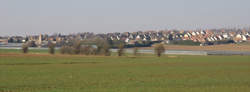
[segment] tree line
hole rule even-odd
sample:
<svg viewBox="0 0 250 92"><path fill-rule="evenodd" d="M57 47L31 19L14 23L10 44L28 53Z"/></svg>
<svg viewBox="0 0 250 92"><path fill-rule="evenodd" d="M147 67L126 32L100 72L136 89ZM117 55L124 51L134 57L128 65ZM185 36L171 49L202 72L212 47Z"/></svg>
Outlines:
<svg viewBox="0 0 250 92"><path fill-rule="evenodd" d="M60 52L60 54L80 55L96 55L111 56L111 52L110 50L112 46L108 40L102 39L96 39L94 40L82 41L78 40L72 41L63 45L62 46L59 50ZM165 49L163 44L156 44L154 47L155 54L159 57L165 52ZM119 56L123 56L125 52L125 48L126 46L123 42L119 42L117 46L117 55ZM48 45L48 53L53 54L51 55L55 54L55 50L56 44L49 42ZM28 53L30 45L25 43L22 47L22 52L24 53ZM136 46L133 50L133 55L136 56L138 55L138 50L139 50Z"/></svg>

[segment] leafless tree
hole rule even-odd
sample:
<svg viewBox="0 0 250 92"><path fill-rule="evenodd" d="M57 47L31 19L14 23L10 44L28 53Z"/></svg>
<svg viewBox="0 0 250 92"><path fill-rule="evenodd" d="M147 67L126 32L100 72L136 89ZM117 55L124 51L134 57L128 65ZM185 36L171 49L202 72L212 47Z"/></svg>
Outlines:
<svg viewBox="0 0 250 92"><path fill-rule="evenodd" d="M136 46L133 50L134 57L135 56L139 55L138 54L138 48Z"/></svg>
<svg viewBox="0 0 250 92"><path fill-rule="evenodd" d="M26 54L27 53L28 53L29 48L28 50L29 46L29 45L25 43L22 45L22 52Z"/></svg>
<svg viewBox="0 0 250 92"><path fill-rule="evenodd" d="M75 54L80 54L81 45L81 41L76 41L73 43L73 47L74 51L73 49L74 53Z"/></svg>
<svg viewBox="0 0 250 92"><path fill-rule="evenodd" d="M53 43L49 43L48 46L50 55L51 54L55 54L55 46L57 46Z"/></svg>
<svg viewBox="0 0 250 92"><path fill-rule="evenodd" d="M124 53L124 44L122 43L120 43L118 47L118 51L116 52L118 52L118 56L122 56Z"/></svg>
<svg viewBox="0 0 250 92"><path fill-rule="evenodd" d="M162 44L159 44L155 45L155 53L159 58L162 54L162 53L166 52L165 51L164 45Z"/></svg>

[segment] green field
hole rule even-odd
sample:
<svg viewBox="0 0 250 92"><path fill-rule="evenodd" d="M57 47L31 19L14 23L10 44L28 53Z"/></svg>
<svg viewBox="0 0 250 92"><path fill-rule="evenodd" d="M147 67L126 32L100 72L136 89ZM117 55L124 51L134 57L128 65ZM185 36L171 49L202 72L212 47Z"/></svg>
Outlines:
<svg viewBox="0 0 250 92"><path fill-rule="evenodd" d="M102 56L92 56L70 55L62 55L58 54L54 55L32 53L32 54L9 53L7 54L3 50L0 54L0 92L250 92L250 56L165 56L158 58L158 57L149 55L145 56L143 55L135 57L129 55L121 57L113 56L106 57Z"/></svg>
<svg viewBox="0 0 250 92"><path fill-rule="evenodd" d="M20 49L0 49L0 53L22 53L22 50ZM27 52L35 54L39 54L44 53L42 54L47 53L48 53L48 49L29 49L29 51ZM57 53L61 52L59 50L55 50L56 54Z"/></svg>

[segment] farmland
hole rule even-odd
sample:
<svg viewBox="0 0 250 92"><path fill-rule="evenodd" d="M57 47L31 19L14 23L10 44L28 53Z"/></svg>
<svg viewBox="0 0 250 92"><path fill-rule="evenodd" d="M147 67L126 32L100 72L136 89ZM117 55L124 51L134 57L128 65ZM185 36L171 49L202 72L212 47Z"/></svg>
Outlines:
<svg viewBox="0 0 250 92"><path fill-rule="evenodd" d="M33 51L29 54L22 54L15 51L3 50L0 54L0 92L250 92L250 56L186 56L174 55L164 56L159 58L153 55L148 54L136 56L128 55L120 57L114 55L106 57L104 56L94 56L72 55L60 55L62 54L51 55L44 53L47 51Z"/></svg>

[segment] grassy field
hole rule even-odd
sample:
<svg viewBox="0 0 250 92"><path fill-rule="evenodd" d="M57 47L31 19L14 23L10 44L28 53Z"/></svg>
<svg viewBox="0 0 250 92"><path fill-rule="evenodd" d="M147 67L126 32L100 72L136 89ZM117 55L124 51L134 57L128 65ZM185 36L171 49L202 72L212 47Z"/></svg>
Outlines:
<svg viewBox="0 0 250 92"><path fill-rule="evenodd" d="M250 56L172 56L164 56L160 58L149 55L145 56L145 55L135 57L133 56L126 56L122 57L112 56L109 57L99 56L63 55L58 54L54 55L49 55L44 53L40 54L31 53L31 54L10 53L4 54L2 50L0 54L0 92L250 92ZM10 52L9 50L4 52Z"/></svg>
<svg viewBox="0 0 250 92"><path fill-rule="evenodd" d="M43 53L41 54L48 53L48 49L29 49L29 51L27 52L34 54L40 54ZM22 50L20 49L0 49L0 53L22 53ZM55 50L57 54L58 53L61 52L59 50Z"/></svg>

